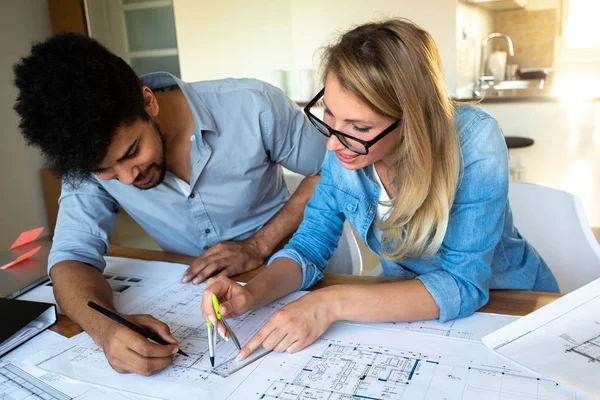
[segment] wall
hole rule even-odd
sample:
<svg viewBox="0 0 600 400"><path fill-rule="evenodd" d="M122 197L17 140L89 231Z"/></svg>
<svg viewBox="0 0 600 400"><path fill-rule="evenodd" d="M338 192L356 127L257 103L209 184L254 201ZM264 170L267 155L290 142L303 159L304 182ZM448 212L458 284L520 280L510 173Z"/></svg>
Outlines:
<svg viewBox="0 0 600 400"><path fill-rule="evenodd" d="M255 0L251 1L227 0L173 0L181 74L183 80L188 81L208 80L229 77L252 77L271 82L271 71L275 69L293 69L290 23L290 8L289 1L277 0Z"/></svg>
<svg viewBox="0 0 600 400"><path fill-rule="evenodd" d="M600 102L567 102L482 104L482 108L497 119L505 135L530 137L535 140L535 144L528 148L511 150L511 166L523 168L522 181L540 184L564 190L580 197L591 226L600 226L600 187L598 183L600 179Z"/></svg>
<svg viewBox="0 0 600 400"><path fill-rule="evenodd" d="M411 18L430 32L439 46L449 89L454 93L456 86L456 46L455 42L456 20L456 0L375 0L350 4L341 0L318 1L314 0L257 0L250 2L230 0L174 0L175 17L182 78L189 81L227 77L254 77L268 81L273 81L272 70L286 69L291 71L292 89L291 98L295 97L294 81L300 68L317 68L319 62L314 56L316 50L353 25L372 20L398 16Z"/></svg>
<svg viewBox="0 0 600 400"><path fill-rule="evenodd" d="M47 225L39 174L42 163L37 151L26 146L18 128L18 117L12 108L18 93L13 84L12 65L29 52L31 42L42 40L51 34L47 3L40 0L3 1L0 6L0 50L3 54L0 58L0 121L2 121L2 133L0 137L0 180L1 193L0 198L0 249L9 247L20 232L27 229Z"/></svg>
<svg viewBox="0 0 600 400"><path fill-rule="evenodd" d="M481 48L481 43L484 37L493 32L493 20L492 13L474 5L459 2L457 9L456 52L456 84L458 97L471 98L472 94L474 83L479 75L480 68Z"/></svg>
<svg viewBox="0 0 600 400"><path fill-rule="evenodd" d="M438 45L449 90L454 94L456 89L456 45L455 41L456 21L456 0L372 0L364 2L352 2L350 7L349 2L342 0L291 0L292 35L295 61L296 68L318 68L318 59L314 55L316 50L332 41L342 32L355 25L369 21L394 17L404 17L412 20L430 33Z"/></svg>

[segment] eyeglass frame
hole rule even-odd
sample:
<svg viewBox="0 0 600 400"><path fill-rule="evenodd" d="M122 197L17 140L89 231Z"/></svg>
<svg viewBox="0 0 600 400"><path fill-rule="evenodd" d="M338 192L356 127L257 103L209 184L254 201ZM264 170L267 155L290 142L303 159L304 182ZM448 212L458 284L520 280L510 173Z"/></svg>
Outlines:
<svg viewBox="0 0 600 400"><path fill-rule="evenodd" d="M304 112L309 120L318 131L328 138L335 134L336 137L344 147L353 152L360 155L367 155L369 152L369 148L382 139L391 132L398 127L402 119L398 119L371 140L366 141L333 129L323 121L318 118L311 113L310 110L324 95L325 87L304 107ZM340 136L353 140L363 145L365 149L365 153L361 153L349 147L344 141L340 139ZM327 128L329 135L321 131L313 119L318 121Z"/></svg>

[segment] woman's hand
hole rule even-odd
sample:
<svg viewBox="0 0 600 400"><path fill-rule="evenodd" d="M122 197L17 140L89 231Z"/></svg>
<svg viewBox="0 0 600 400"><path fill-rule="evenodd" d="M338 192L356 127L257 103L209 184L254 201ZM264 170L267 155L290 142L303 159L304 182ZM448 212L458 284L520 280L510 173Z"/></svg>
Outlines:
<svg viewBox="0 0 600 400"><path fill-rule="evenodd" d="M322 335L336 319L330 311L332 307L323 300L320 292L316 291L308 294L282 308L273 315L242 349L236 359L243 360L261 345L265 349L280 352L294 353L309 345Z"/></svg>
<svg viewBox="0 0 600 400"><path fill-rule="evenodd" d="M201 304L202 314L205 320L212 322L213 324L217 323L215 311L212 304L212 295L215 294L219 301L219 312L223 318L235 318L254 308L255 308L255 300L247 288L224 276L208 279L206 288L204 291ZM229 335L226 331L223 325L219 322L217 325L217 331L222 337L228 339Z"/></svg>

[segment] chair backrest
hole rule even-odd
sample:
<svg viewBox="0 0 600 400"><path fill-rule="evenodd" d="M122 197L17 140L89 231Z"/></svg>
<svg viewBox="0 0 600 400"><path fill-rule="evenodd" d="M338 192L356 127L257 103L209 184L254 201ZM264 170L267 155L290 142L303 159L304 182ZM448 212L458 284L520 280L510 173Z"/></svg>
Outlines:
<svg viewBox="0 0 600 400"><path fill-rule="evenodd" d="M362 259L358 243L348 222L344 222L342 234L337 247L327 265L325 272L329 273L346 274L360 275L362 270ZM291 194L296 190L300 183L305 178L301 175L284 169L284 178L289 190Z"/></svg>
<svg viewBox="0 0 600 400"><path fill-rule="evenodd" d="M600 277L600 247L590 227L579 198L564 191L527 183L510 183L509 190L509 198L515 225L524 238L535 248L546 262L557 279L561 292L568 293Z"/></svg>
<svg viewBox="0 0 600 400"><path fill-rule="evenodd" d="M361 275L363 265L359 246L351 228L350 224L346 221L343 226L343 230L337 246L325 269L326 274L327 273Z"/></svg>

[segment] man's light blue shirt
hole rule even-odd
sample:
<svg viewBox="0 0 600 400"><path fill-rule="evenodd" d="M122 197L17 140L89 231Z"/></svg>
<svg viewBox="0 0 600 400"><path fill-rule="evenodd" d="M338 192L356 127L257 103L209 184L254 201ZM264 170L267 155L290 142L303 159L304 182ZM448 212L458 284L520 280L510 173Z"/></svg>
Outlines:
<svg viewBox="0 0 600 400"><path fill-rule="evenodd" d="M154 90L177 85L185 96L193 116L195 126L191 136L190 165L190 185L168 172L162 184L145 191L115 180L105 181L93 176L90 180L75 188L63 184L58 217L48 264L50 268L57 263L68 260L81 261L103 270L105 266L103 255L108 251L110 235L121 207L166 251L196 256L221 241L248 239L255 233L281 209L286 199L287 189L283 177L281 166L306 176L318 175L325 153L326 138L315 129L297 106L288 100L280 90L263 82L251 79L230 79L192 83L185 83L167 73L160 72L141 76L142 84Z"/></svg>

